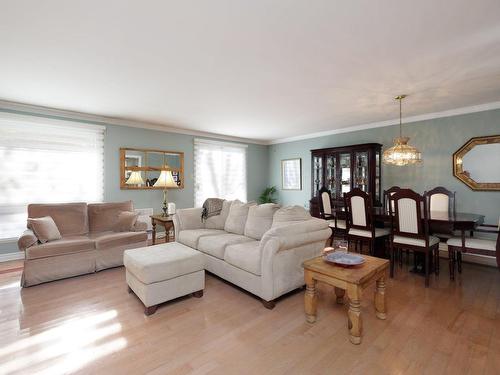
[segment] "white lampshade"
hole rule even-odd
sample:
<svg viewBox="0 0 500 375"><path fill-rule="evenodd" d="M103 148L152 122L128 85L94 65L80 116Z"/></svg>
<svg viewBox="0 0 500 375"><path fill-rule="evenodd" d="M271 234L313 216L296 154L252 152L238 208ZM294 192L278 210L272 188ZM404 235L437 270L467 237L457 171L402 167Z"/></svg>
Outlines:
<svg viewBox="0 0 500 375"><path fill-rule="evenodd" d="M171 171L163 170L162 170L158 179L154 184L153 186L155 187L170 188L177 188L178 186L174 179L173 178Z"/></svg>
<svg viewBox="0 0 500 375"><path fill-rule="evenodd" d="M144 182L141 175L139 171L132 171L129 177L126 182L127 185L140 185L144 184Z"/></svg>

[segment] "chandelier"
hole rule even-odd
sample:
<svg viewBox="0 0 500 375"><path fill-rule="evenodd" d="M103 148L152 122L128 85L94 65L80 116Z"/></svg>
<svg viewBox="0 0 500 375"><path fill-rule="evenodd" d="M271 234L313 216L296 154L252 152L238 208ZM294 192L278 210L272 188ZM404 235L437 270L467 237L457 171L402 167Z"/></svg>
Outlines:
<svg viewBox="0 0 500 375"><path fill-rule="evenodd" d="M393 146L384 151L383 156L383 162L386 164L401 166L420 163L422 162L421 152L416 148L408 144L409 137L402 137L402 100L408 95L399 95L394 98L399 101L400 116L399 129L399 137L395 138Z"/></svg>

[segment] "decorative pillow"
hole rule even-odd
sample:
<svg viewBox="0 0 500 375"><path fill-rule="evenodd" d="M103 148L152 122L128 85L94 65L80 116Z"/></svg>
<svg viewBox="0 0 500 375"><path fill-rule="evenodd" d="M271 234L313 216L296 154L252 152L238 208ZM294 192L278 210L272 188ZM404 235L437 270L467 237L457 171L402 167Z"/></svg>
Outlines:
<svg viewBox="0 0 500 375"><path fill-rule="evenodd" d="M205 228L208 229L214 229L223 230L225 225L226 220L228 216L231 205L233 201L229 201L225 200L223 203L222 210L219 215L214 216L210 217L205 220Z"/></svg>
<svg viewBox="0 0 500 375"><path fill-rule="evenodd" d="M37 218L28 218L28 228L32 229L38 239L41 243L45 243L49 241L58 240L62 238L62 237L58 228L52 217L48 216Z"/></svg>
<svg viewBox="0 0 500 375"><path fill-rule="evenodd" d="M138 212L123 211L118 214L118 217L113 229L116 232L126 232L133 231L136 222L139 214Z"/></svg>
<svg viewBox="0 0 500 375"><path fill-rule="evenodd" d="M309 220L313 217L303 207L296 205L294 206L289 206L283 207L276 211L274 215L273 219L272 228L295 222L299 222Z"/></svg>
<svg viewBox="0 0 500 375"><path fill-rule="evenodd" d="M228 216L225 223L224 229L226 232L243 235L248 214L248 211L251 206L255 206L256 204L255 202L243 203L238 200L234 200L230 207Z"/></svg>
<svg viewBox="0 0 500 375"><path fill-rule="evenodd" d="M248 237L260 240L264 234L266 232L271 228L273 221L273 217L275 213L280 207L278 204L270 203L253 206L249 208L247 220L245 226L244 235Z"/></svg>

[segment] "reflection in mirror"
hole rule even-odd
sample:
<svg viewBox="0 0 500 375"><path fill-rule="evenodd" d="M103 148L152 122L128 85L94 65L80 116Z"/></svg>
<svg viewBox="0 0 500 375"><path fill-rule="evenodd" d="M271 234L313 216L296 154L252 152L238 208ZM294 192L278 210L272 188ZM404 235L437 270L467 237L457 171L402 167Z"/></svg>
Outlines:
<svg viewBox="0 0 500 375"><path fill-rule="evenodd" d="M460 180L473 190L496 191L500 191L500 169L498 166L498 160L500 160L500 134L494 136L476 137L471 139L453 154L453 174Z"/></svg>
<svg viewBox="0 0 500 375"><path fill-rule="evenodd" d="M132 149L121 148L120 151L120 185L121 189L162 189L153 185L157 180L162 170L170 170L174 179L180 189L184 187L184 178L183 162L184 154L180 152L154 150Z"/></svg>
<svg viewBox="0 0 500 375"><path fill-rule="evenodd" d="M500 143L494 144L487 144L475 146L462 158L462 167L463 173L468 175L468 177L480 183L495 182L500 183L500 168L497 162L488 163L487 160L494 161L500 161Z"/></svg>

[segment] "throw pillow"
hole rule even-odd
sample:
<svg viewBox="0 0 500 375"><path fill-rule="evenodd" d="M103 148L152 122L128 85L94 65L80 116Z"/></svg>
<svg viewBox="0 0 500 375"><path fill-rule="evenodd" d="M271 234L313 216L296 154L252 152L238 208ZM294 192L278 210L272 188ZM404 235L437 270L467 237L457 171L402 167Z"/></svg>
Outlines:
<svg viewBox="0 0 500 375"><path fill-rule="evenodd" d="M249 207L248 215L245 227L244 234L245 236L256 239L256 240L260 240L264 234L266 232L271 228L273 221L273 217L275 213L280 207L278 204L271 203L267 203L256 206Z"/></svg>
<svg viewBox="0 0 500 375"><path fill-rule="evenodd" d="M205 220L205 228L208 229L214 229L223 230L225 225L226 220L228 216L232 201L230 201L224 200L222 210L219 215L217 215L210 217Z"/></svg>
<svg viewBox="0 0 500 375"><path fill-rule="evenodd" d="M248 214L248 211L251 206L255 206L256 204L255 202L243 203L239 200L235 200L231 205L228 216L225 223L224 229L226 232L243 235Z"/></svg>
<svg viewBox="0 0 500 375"><path fill-rule="evenodd" d="M309 212L308 212L301 206L296 205L294 206L289 206L283 207L276 211L273 218L272 228L296 222L306 221L311 219L312 217Z"/></svg>
<svg viewBox="0 0 500 375"><path fill-rule="evenodd" d="M28 218L28 226L34 233L38 239L41 243L45 243L49 241L58 240L62 238L62 237L58 228L52 217L48 216L37 218Z"/></svg>
<svg viewBox="0 0 500 375"><path fill-rule="evenodd" d="M121 211L118 215L118 217L113 229L116 232L126 232L133 231L134 229L135 224L137 220L139 213L135 212L125 211Z"/></svg>

